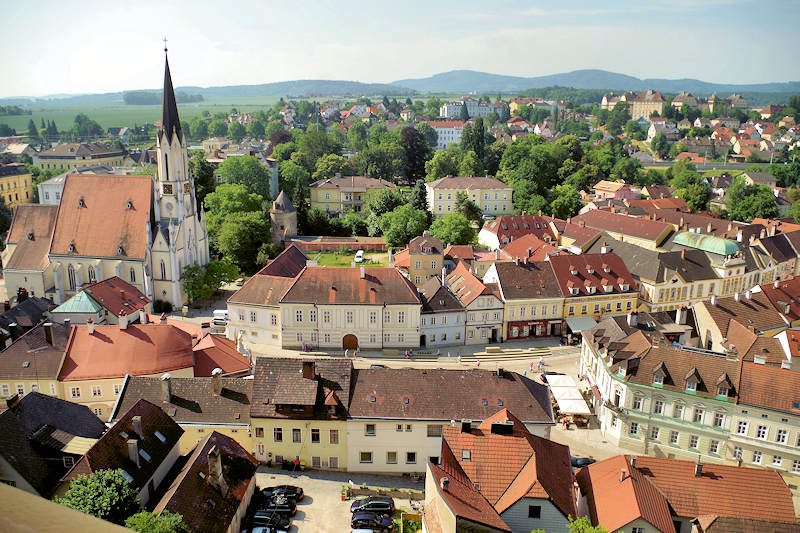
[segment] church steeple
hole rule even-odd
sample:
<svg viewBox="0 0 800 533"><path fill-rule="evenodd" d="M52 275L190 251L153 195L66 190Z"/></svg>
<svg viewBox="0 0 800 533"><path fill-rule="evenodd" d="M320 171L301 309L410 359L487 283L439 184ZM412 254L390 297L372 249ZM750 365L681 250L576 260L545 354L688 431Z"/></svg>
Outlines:
<svg viewBox="0 0 800 533"><path fill-rule="evenodd" d="M182 132L171 76L167 57L166 38L165 40L165 69L162 108L162 130L168 141L171 141L173 132L174 132L180 141Z"/></svg>

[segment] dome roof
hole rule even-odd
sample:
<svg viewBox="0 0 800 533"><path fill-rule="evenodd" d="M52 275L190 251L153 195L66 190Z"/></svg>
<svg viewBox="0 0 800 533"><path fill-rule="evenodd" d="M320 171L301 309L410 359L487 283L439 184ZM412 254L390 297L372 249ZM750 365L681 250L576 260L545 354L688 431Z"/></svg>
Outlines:
<svg viewBox="0 0 800 533"><path fill-rule="evenodd" d="M734 255L740 252L737 243L731 240L704 234L685 231L677 234L673 239L673 243L688 247L702 250L707 252L725 256L730 255Z"/></svg>

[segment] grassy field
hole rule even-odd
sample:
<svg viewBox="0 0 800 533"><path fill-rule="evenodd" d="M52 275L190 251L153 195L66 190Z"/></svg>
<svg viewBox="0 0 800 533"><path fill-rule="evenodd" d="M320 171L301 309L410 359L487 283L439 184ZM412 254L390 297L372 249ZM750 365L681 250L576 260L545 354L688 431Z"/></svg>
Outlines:
<svg viewBox="0 0 800 533"><path fill-rule="evenodd" d="M355 256L355 252L351 253L320 253L311 258L317 262L319 266L336 267L351 267ZM366 253L364 262L357 265L363 265L369 267L389 267L388 253L383 253Z"/></svg>

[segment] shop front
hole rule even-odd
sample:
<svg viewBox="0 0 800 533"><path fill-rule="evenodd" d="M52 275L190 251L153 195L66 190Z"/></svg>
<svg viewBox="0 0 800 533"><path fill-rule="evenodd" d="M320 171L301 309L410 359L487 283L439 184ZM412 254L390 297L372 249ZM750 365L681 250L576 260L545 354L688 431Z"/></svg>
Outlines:
<svg viewBox="0 0 800 533"><path fill-rule="evenodd" d="M559 336L561 333L561 320L541 320L539 321L521 321L509 322L507 328L507 337L509 340L514 339L534 338L551 336Z"/></svg>

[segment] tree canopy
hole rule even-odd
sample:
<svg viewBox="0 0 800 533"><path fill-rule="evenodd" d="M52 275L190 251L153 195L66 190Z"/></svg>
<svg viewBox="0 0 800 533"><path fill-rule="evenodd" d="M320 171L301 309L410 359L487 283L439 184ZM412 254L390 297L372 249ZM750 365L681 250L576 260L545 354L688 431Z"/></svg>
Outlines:
<svg viewBox="0 0 800 533"><path fill-rule="evenodd" d="M392 211L383 215L380 220L380 228L387 242L390 247L398 247L407 245L410 240L417 236L421 235L427 227L428 222L428 218L425 212L414 208L409 204L405 204L396 208Z"/></svg>
<svg viewBox="0 0 800 533"><path fill-rule="evenodd" d="M63 498L56 498L56 502L76 510L116 524L124 524L126 519L139 510L140 504L136 490L124 476L121 469L114 470L102 470L86 475L80 475L72 481Z"/></svg>
<svg viewBox="0 0 800 533"><path fill-rule="evenodd" d="M129 517L125 522L125 527L134 531L141 533L190 533L190 529L185 523L182 516L171 512L167 510L163 510L160 514L154 514L148 511L141 511Z"/></svg>
<svg viewBox="0 0 800 533"><path fill-rule="evenodd" d="M269 170L258 161L258 159L252 156L227 157L219 166L219 171L222 183L231 184L242 184L246 186L249 192L258 194L264 196L268 195L269 185Z"/></svg>
<svg viewBox="0 0 800 533"><path fill-rule="evenodd" d="M451 213L441 217L436 218L429 229L429 233L433 236L438 238L446 245L464 245L472 243L476 235L475 231L471 226L469 220L459 213Z"/></svg>
<svg viewBox="0 0 800 533"><path fill-rule="evenodd" d="M251 274L255 272L257 265L256 261L260 247L270 239L270 226L269 221L265 219L260 211L256 212L238 212L230 214L225 218L219 229L217 237L217 247L221 253L246 274Z"/></svg>

